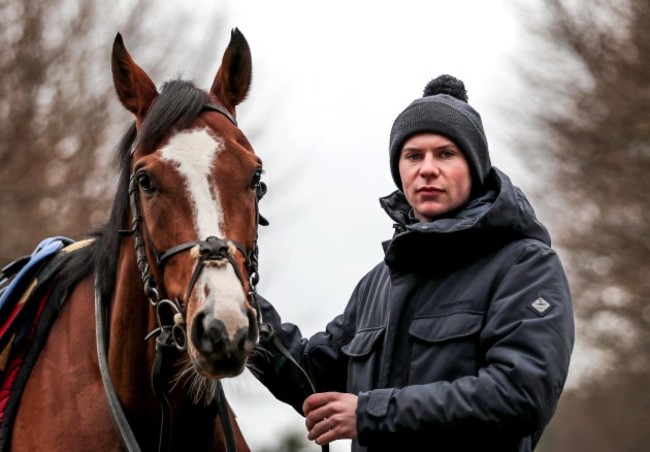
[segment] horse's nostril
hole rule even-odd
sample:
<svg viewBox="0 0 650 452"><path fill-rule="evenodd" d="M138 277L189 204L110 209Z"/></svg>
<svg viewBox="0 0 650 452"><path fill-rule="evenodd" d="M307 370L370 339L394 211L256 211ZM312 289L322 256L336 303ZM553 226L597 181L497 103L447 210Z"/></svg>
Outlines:
<svg viewBox="0 0 650 452"><path fill-rule="evenodd" d="M219 351L224 348L224 344L227 339L227 335L225 326L222 321L218 320L207 314L199 312L195 318L192 327L192 340L196 348L202 353L208 355Z"/></svg>
<svg viewBox="0 0 650 452"><path fill-rule="evenodd" d="M234 339L234 344L236 349L239 350L244 350L245 345L248 338L248 329L246 328L242 328L236 332Z"/></svg>

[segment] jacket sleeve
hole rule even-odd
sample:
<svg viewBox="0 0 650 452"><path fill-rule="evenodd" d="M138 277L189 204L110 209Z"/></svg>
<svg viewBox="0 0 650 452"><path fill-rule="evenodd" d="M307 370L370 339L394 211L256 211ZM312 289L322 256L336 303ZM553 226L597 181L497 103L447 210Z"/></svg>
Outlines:
<svg viewBox="0 0 650 452"><path fill-rule="evenodd" d="M330 391L345 391L347 371L347 357L340 352L341 346L352 340L355 309L352 300L343 314L338 316L326 326L325 331L317 333L306 339L295 324L282 322L280 316L270 302L259 296L258 297L263 323L271 327L271 336L262 334L258 346L249 359L249 367L257 379L268 388L276 398L291 405L302 415L302 405L305 398L312 393L312 384L317 392ZM275 335L285 349L292 357L293 361L283 354L275 344L272 335Z"/></svg>
<svg viewBox="0 0 650 452"><path fill-rule="evenodd" d="M546 246L528 243L496 284L485 317L485 323L478 339L479 366L475 375L462 377L452 381L439 381L428 384L371 390L359 394L357 413L358 440L361 445L372 445L388 439L421 437L433 439L442 435L447 438L481 432L491 435L507 434L521 437L532 436L534 441L552 416L566 379L574 340L573 316L568 283L557 255Z"/></svg>

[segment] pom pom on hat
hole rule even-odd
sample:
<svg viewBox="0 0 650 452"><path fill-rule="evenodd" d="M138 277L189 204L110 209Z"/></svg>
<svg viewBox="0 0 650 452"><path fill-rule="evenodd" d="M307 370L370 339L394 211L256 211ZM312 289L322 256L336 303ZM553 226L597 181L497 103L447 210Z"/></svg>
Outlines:
<svg viewBox="0 0 650 452"><path fill-rule="evenodd" d="M465 102L468 102L468 96L463 82L460 80L450 75L444 74L427 83L423 91L423 97L433 96L439 94L446 94L456 98Z"/></svg>
<svg viewBox="0 0 650 452"><path fill-rule="evenodd" d="M402 187L398 164L402 146L407 139L413 135L421 133L438 133L444 135L450 139L460 148L468 162L472 176L473 190L483 185L485 178L491 167L488 146L479 113L468 104L468 98L464 83L460 80L450 75L444 74L428 82L423 91L423 97L416 99L398 115L393 124L390 135L389 150L391 173L397 186L401 191Z"/></svg>

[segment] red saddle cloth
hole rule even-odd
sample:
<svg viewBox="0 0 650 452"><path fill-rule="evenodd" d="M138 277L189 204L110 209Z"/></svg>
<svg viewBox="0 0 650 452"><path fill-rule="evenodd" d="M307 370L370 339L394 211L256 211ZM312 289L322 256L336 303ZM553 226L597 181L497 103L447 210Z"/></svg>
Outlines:
<svg viewBox="0 0 650 452"><path fill-rule="evenodd" d="M92 240L73 242L68 239L57 245L53 245L54 238L46 243L50 248L45 250L37 248L30 259L23 258L18 260L17 271L12 270L12 276L3 279L0 296L0 452L9 449L11 430L23 391L35 362L46 341L47 335L63 303L63 298L67 290L58 282L57 277L73 252L88 245ZM13 263L4 268L2 273L13 265Z"/></svg>
<svg viewBox="0 0 650 452"><path fill-rule="evenodd" d="M4 324L0 326L0 344L2 344L2 350L0 354L0 425L3 421L8 403L14 391L14 387L20 370L25 360L26 355L33 344L36 330L53 287L48 288L42 296L32 293L38 282L34 281L33 285L29 287L29 292L24 295L14 308Z"/></svg>

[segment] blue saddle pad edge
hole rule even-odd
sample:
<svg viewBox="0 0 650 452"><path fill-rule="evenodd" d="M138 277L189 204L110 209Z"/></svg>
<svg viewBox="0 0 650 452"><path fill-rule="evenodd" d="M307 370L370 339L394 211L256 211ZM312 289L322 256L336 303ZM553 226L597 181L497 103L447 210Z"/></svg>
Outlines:
<svg viewBox="0 0 650 452"><path fill-rule="evenodd" d="M43 263L56 254L66 246L74 243L74 240L64 236L54 236L45 239L40 242L32 253L29 259L11 281L4 290L0 291L0 312L6 303L16 290L19 294L36 274Z"/></svg>

